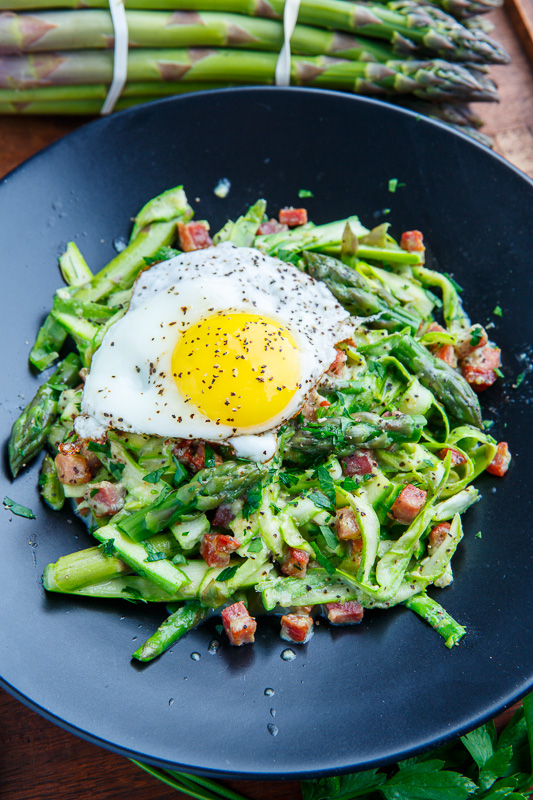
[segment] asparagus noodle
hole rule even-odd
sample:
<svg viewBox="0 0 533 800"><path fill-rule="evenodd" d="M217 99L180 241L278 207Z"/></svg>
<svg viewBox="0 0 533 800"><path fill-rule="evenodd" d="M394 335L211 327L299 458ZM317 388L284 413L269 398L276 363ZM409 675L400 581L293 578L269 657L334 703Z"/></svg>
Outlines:
<svg viewBox="0 0 533 800"><path fill-rule="evenodd" d="M59 257L59 265L65 283L70 286L78 286L92 279L93 275L90 269L77 246L74 242L69 242L64 253Z"/></svg>
<svg viewBox="0 0 533 800"><path fill-rule="evenodd" d="M308 424L296 430L286 446L284 457L288 460L297 463L304 463L314 458L334 452L341 456L347 455L357 448L378 449L405 442L417 442L427 421L423 416L400 415L393 417L380 417L375 414L361 413L354 416L352 421L328 418L320 422Z"/></svg>
<svg viewBox="0 0 533 800"><path fill-rule="evenodd" d="M51 314L48 314L43 324L39 330L37 337L29 356L30 363L39 371L43 371L58 360L60 351L67 337L67 331L54 318Z"/></svg>
<svg viewBox="0 0 533 800"><path fill-rule="evenodd" d="M424 99L497 100L496 88L485 73L441 60L427 61L388 61L384 64L357 62L323 56L292 56L291 61L291 84L347 90L363 94L413 94ZM128 75L130 80L159 82L173 80L185 83L201 81L240 81L244 75L247 81L274 83L277 58L276 53L200 48L167 50L142 49L130 51L128 58ZM113 54L106 51L62 51L41 54L3 57L0 75L0 88L33 88L39 86L111 83L113 71ZM346 4L345 0L334 0Z"/></svg>
<svg viewBox="0 0 533 800"><path fill-rule="evenodd" d="M193 600L187 602L168 617L150 637L134 652L132 657L143 662L151 661L162 653L175 642L204 619L208 612L209 608L203 608L199 601Z"/></svg>
<svg viewBox="0 0 533 800"><path fill-rule="evenodd" d="M44 447L51 427L58 415L58 398L62 387L74 386L79 380L78 372L81 366L79 358L73 354L69 354L58 367L48 381L40 386L31 402L24 409L12 428L8 446L9 465L12 473L15 478L21 468L31 461Z"/></svg>

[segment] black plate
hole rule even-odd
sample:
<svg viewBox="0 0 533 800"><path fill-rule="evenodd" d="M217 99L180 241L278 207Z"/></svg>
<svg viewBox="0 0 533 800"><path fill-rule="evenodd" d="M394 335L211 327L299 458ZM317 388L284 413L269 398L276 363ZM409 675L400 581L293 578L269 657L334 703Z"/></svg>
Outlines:
<svg viewBox="0 0 533 800"><path fill-rule="evenodd" d="M213 774L263 778L311 775L364 767L401 758L467 730L492 716L532 687L533 549L531 545L531 374L517 390L511 386L519 373L530 370L531 341L533 183L483 147L437 124L378 102L312 90L244 89L182 97L137 108L86 126L23 165L0 186L3 372L3 437L40 382L28 369L26 355L60 281L55 260L68 240L74 239L94 269L101 268L114 254L114 241L128 236L129 220L146 200L165 189L183 182L199 217L211 220L215 229L261 195L268 199L274 215L282 205L307 205L312 219L321 223L357 212L367 226L388 219L395 235L413 227L424 231L434 262L459 280L474 321L495 321L494 338L502 345L505 383L486 392L483 403L496 420L495 435L509 442L515 458L506 479L481 478L483 500L465 516L466 537L454 560L456 583L435 595L469 631L461 645L448 652L439 636L406 609L368 613L359 628L331 630L323 623L307 646L295 647L296 659L284 662L276 619L261 620L256 646L237 649L223 643L216 655L208 652L217 620L210 620L147 668L130 662L130 654L165 614L142 606L45 595L39 580L45 564L90 543L82 525L68 513L50 513L38 500L36 465L11 485L5 472L1 492L36 510L37 520L24 520L2 511L0 574L0 673L7 689L42 714L94 742L127 755ZM222 201L212 191L221 177L231 179L231 194ZM312 190L314 199L299 201L299 189ZM391 177L405 184L392 193L387 188ZM504 317L491 313L498 303Z"/></svg>

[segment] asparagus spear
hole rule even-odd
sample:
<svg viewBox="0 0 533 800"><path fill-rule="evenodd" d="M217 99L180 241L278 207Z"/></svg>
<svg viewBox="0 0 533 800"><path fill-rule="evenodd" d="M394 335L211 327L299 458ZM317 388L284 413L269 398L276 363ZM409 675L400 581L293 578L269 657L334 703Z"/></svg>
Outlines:
<svg viewBox="0 0 533 800"><path fill-rule="evenodd" d="M503 5L502 0L428 0L433 4L440 7L448 13L459 19L463 19L469 17L487 13Z"/></svg>
<svg viewBox="0 0 533 800"><path fill-rule="evenodd" d="M379 319L375 323L380 327L385 327L391 330L408 327L414 332L418 329L421 319L418 315L402 307L396 301L390 308L383 298L376 294L362 275L354 269L343 264L338 259L320 254L305 251L303 257L307 270L311 276L324 282L334 295L351 314L365 317L380 314Z"/></svg>
<svg viewBox="0 0 533 800"><path fill-rule="evenodd" d="M283 22L277 20L238 14L208 11L192 14L188 11L167 12L144 10L126 12L130 47L191 47L206 46L232 47L279 52L283 41ZM26 53L60 50L108 49L113 36L111 17L107 11L85 9L70 11L46 11L30 14L14 14L0 17L0 54L17 54L21 53L21 42L26 42L22 49ZM330 55L364 61L386 61L392 57L393 49L388 45L336 31L328 31L307 25L297 24L291 37L291 52L312 55Z"/></svg>
<svg viewBox="0 0 533 800"><path fill-rule="evenodd" d="M347 455L357 448L378 449L405 442L417 442L427 421L422 415L401 415L393 417L380 417L376 414L368 413L355 414L352 422L331 417L317 423L311 423L297 429L285 447L284 456L287 460L299 463L334 452L340 456Z"/></svg>
<svg viewBox="0 0 533 800"><path fill-rule="evenodd" d="M372 38L383 39L399 46L404 53L407 47L412 53L426 53L437 54L451 59L484 62L487 58L494 63L507 63L509 58L505 51L490 39L472 34L460 25L452 28L438 20L433 21L427 14L421 16L411 12L403 13L377 3L368 4L348 2L344 0L302 0L299 12L299 23L350 32L356 32ZM149 5L152 10L180 10L232 12L247 14L251 16L282 17L285 0L181 0L156 0ZM42 5L33 0L18 0L6 6L6 0L1 0L0 8L8 8L12 11L33 8L43 11ZM147 0L127 0L126 7L130 9L142 9L147 7ZM52 5L57 8L75 8L78 0L59 0ZM106 8L107 0L87 0L84 5L91 8Z"/></svg>
<svg viewBox="0 0 533 800"><path fill-rule="evenodd" d="M231 502L260 480L267 469L261 464L227 461L219 466L203 469L188 483L120 522L120 529L135 541L141 541L167 528L185 515L197 510L203 511L214 508L224 502Z"/></svg>
<svg viewBox="0 0 533 800"><path fill-rule="evenodd" d="M58 414L58 398L62 388L73 386L79 382L78 372L81 366L79 358L74 354L69 354L61 363L53 374L37 391L32 401L28 404L14 424L12 428L8 446L9 463L12 474L15 478L21 468L34 458L43 448L52 425Z"/></svg>
<svg viewBox="0 0 533 800"><path fill-rule="evenodd" d="M344 59L332 59L326 56L292 56L291 61L291 84L341 89L363 94L413 94L424 99L497 100L495 85L481 72L444 61L388 61L382 64L348 61ZM228 49L156 50L143 49L130 51L128 58L128 76L131 81L177 81L186 83L190 81L239 81L244 74L247 80L262 83L274 83L277 55L273 53L249 52ZM88 50L84 51L61 51L53 53L3 57L0 71L0 88L27 88L63 84L69 85L111 83L113 71L113 53L105 51ZM346 0L334 0L348 6Z"/></svg>
<svg viewBox="0 0 533 800"><path fill-rule="evenodd" d="M202 607L199 601L192 600L187 602L168 617L150 637L133 653L132 657L143 662L151 661L204 619L210 609Z"/></svg>
<svg viewBox="0 0 533 800"><path fill-rule="evenodd" d="M39 483L40 492L43 499L53 510L59 511L63 507L65 498L63 486L59 479L54 461L48 454L44 459L41 468Z"/></svg>

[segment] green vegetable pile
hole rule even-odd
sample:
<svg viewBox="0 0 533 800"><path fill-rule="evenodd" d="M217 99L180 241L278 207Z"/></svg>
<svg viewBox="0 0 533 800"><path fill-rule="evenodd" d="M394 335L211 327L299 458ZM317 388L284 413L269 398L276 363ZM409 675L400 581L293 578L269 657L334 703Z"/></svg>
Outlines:
<svg viewBox="0 0 533 800"><path fill-rule="evenodd" d="M468 102L498 100L496 87L487 74L489 65L509 62L508 53L489 36L492 25L479 16L501 4L500 0L389 0L385 2L349 2L345 0L302 0L291 43L290 78L291 85L319 87L401 100L419 112L443 120L488 142L477 130L481 122L468 106ZM164 96L231 86L274 83L277 58L283 42L284 0L125 0L130 45L126 84L116 106L117 110ZM114 32L107 0L85 0L81 9L77 0L0 0L0 10L11 12L0 16L0 114L98 114L112 81Z"/></svg>
<svg viewBox="0 0 533 800"><path fill-rule="evenodd" d="M494 722L483 725L459 739L439 748L405 760L391 767L320 779L305 780L301 782L302 800L435 800L465 800L469 798L483 800L525 800L533 795L533 695L529 695L504 729L498 735ZM208 779L169 770L159 769L134 761L140 767L169 786L198 800L247 800L225 785Z"/></svg>
<svg viewBox="0 0 533 800"><path fill-rule="evenodd" d="M229 221L213 239L256 248L295 265L324 283L354 317L354 338L340 345L345 364L319 382L312 415L299 414L278 431L277 453L267 464L235 459L229 446L204 443L198 472L179 456L181 441L111 429L103 441L78 441L72 423L80 411L82 377L108 328L126 312L135 277L146 265L172 256L177 222L190 220L192 212L181 186L150 201L137 216L128 246L94 277L75 245L70 244L59 262L68 287L59 289L29 358L40 371L55 363L69 334L78 351L65 356L12 427L8 456L14 476L45 447L39 483L44 501L58 511L69 498L100 545L61 557L44 569L43 582L46 590L93 597L166 604L170 616L133 655L141 661L152 660L212 611L239 601L258 611L356 601L369 610L403 603L433 626L451 648L466 632L425 590L432 585L445 588L453 579L451 559L463 535L461 516L480 496L472 481L493 462L497 442L484 430L478 398L460 372L433 355L433 348L445 345L476 347L485 331L467 318L453 280L422 265L422 254L398 247L383 224L370 231L355 217L319 226L311 224L258 236L258 225L265 219L266 203L261 199L236 221ZM231 508L230 532L234 551L225 566L210 566L199 552L206 534L223 532L213 524L213 511L222 505ZM81 445L92 465L87 481L59 481L57 453L78 453ZM407 486L424 498L413 519L399 519L394 509ZM344 461L356 452L371 460L371 468L350 475ZM110 489L123 499L119 508L101 511L100 493ZM283 569L295 550L309 562L301 575ZM338 517L348 512L357 528L358 536L342 536ZM446 326L428 331L434 310L441 311ZM433 542L432 530L444 524L444 536Z"/></svg>

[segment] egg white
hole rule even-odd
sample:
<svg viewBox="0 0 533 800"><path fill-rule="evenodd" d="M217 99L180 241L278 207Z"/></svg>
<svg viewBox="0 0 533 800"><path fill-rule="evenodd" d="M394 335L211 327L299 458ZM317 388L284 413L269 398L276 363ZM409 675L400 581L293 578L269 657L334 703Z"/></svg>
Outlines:
<svg viewBox="0 0 533 800"><path fill-rule="evenodd" d="M294 266L250 248L237 247L230 243L223 243L215 247L182 254L145 270L136 281L128 312L106 332L100 347L94 355L82 395L82 416L75 421L78 434L87 438L99 438L109 428L161 436L215 441L228 440L238 448L240 440L247 458L263 460L271 455L276 437L256 435L274 430L298 412L310 391L317 383L335 357L334 344L350 336L349 316L324 284L301 272ZM296 342L301 363L300 386L282 412L261 425L238 429L209 418L182 395L172 377L171 358L180 334L190 326L219 312L230 313L249 313L276 320L287 328Z"/></svg>

